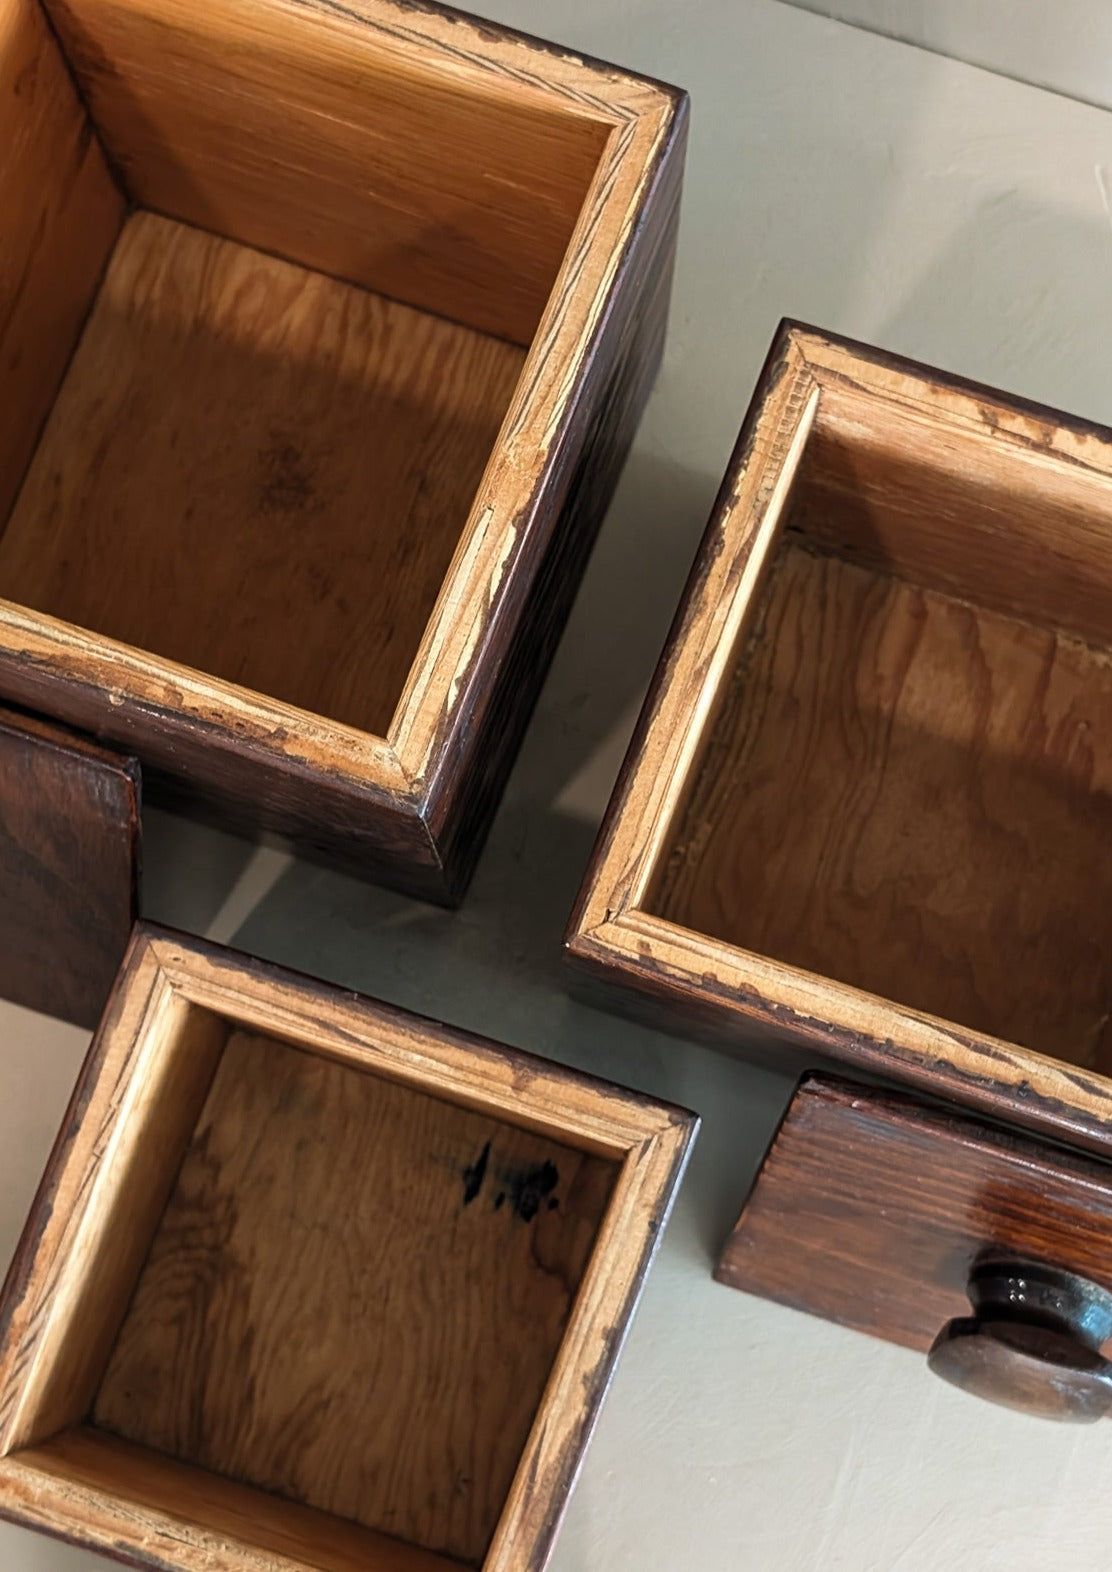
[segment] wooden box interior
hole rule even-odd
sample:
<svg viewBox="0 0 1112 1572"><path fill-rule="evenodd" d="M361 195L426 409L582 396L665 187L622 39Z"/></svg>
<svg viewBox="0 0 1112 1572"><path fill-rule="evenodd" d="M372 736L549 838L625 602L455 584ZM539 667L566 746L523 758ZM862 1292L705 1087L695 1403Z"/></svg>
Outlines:
<svg viewBox="0 0 1112 1572"><path fill-rule="evenodd" d="M175 1019L150 1124L105 1226L106 1248L75 1287L88 1305L16 1459L100 1494L177 1514L327 1572L422 1572L482 1562L513 1479L621 1165L279 1039L254 1035L191 1003Z"/></svg>
<svg viewBox="0 0 1112 1572"><path fill-rule="evenodd" d="M12 0L0 18L0 217L11 276L0 261L0 597L374 734L386 734L610 131L602 119L558 110L470 71L423 65L353 13L279 0L62 0Z"/></svg>
<svg viewBox="0 0 1112 1572"><path fill-rule="evenodd" d="M1104 469L1058 460L1032 417L1029 439L995 433L991 421L937 420L832 381L825 386L735 651L735 660L646 898L646 909L670 922L1077 1065L1112 1073L1112 911L1107 890L1112 824L1112 482Z"/></svg>

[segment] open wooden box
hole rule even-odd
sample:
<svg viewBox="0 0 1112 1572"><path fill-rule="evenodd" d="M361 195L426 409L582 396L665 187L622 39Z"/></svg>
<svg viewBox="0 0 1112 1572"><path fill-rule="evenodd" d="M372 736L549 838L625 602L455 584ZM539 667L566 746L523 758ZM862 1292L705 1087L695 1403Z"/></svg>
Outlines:
<svg viewBox="0 0 1112 1572"><path fill-rule="evenodd" d="M698 1124L690 1114L205 944L140 925L71 1103L0 1302L0 1515L147 1567L195 1572L432 1572L466 1565L526 1572L544 1564Z"/></svg>
<svg viewBox="0 0 1112 1572"><path fill-rule="evenodd" d="M653 1020L739 1048L799 1046L1094 1146L1107 1145L1112 1095L1112 433L790 323L782 328L763 376L617 790L567 940L580 967L637 995Z"/></svg>
<svg viewBox="0 0 1112 1572"><path fill-rule="evenodd" d="M436 7L366 0L348 6L263 0L9 0L0 20L0 695L134 750L155 789L246 830L274 832L354 869L440 901L458 897L481 843L661 355L687 122L685 95Z"/></svg>

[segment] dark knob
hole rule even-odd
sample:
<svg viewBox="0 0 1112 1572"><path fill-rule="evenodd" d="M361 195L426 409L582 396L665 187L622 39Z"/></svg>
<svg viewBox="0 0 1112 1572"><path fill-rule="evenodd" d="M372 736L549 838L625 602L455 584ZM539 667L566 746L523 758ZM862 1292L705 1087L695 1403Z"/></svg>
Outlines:
<svg viewBox="0 0 1112 1572"><path fill-rule="evenodd" d="M1112 1409L1112 1364L1100 1351L1112 1334L1112 1293L1083 1278L1050 1266L1004 1259L985 1259L974 1267L967 1287L974 1315L950 1320L938 1335L929 1353L929 1367L949 1383L985 1399L1036 1416L1071 1422L1093 1422Z"/></svg>

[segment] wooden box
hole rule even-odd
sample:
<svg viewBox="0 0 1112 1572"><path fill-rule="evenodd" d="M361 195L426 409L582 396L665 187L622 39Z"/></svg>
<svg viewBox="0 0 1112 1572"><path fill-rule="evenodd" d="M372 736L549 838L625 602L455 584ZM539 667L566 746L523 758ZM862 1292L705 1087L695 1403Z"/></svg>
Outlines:
<svg viewBox="0 0 1112 1572"><path fill-rule="evenodd" d="M140 864L140 778L136 761L115 755L82 736L0 708L0 998L89 1027L97 1023L128 942L137 911Z"/></svg>
<svg viewBox="0 0 1112 1572"><path fill-rule="evenodd" d="M1112 1121L1112 433L846 341L786 323L766 367L617 788L567 938L572 959L589 975L615 984L656 1023L775 1058L816 1053L1092 1148L1108 1148Z"/></svg>
<svg viewBox="0 0 1112 1572"><path fill-rule="evenodd" d="M682 1111L206 944L140 925L75 1092L0 1302L0 1515L160 1572L443 1572L466 1565L527 1572L544 1564L698 1124Z"/></svg>
<svg viewBox="0 0 1112 1572"><path fill-rule="evenodd" d="M436 6L389 0L205 0L9 0L0 19L0 697L117 742L139 757L154 791L242 829L286 836L304 851L441 902L458 897L479 849L661 355L686 131L685 95Z"/></svg>

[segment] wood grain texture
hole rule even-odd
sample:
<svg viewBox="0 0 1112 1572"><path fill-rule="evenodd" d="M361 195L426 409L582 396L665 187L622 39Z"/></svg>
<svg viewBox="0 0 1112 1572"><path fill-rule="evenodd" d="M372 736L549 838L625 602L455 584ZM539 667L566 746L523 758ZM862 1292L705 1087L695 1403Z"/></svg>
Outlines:
<svg viewBox="0 0 1112 1572"><path fill-rule="evenodd" d="M139 1281L92 1411L95 1424L169 1455L470 1563L481 1563L506 1498L613 1185L615 1165L265 1038L236 1033L230 1040Z"/></svg>
<svg viewBox="0 0 1112 1572"><path fill-rule="evenodd" d="M977 1030L1089 1067L1112 1070L1112 925L1104 897L1112 836L1112 656L1057 633L789 544L773 569L756 630L742 658L675 835L675 850L649 908L670 921Z"/></svg>
<svg viewBox="0 0 1112 1572"><path fill-rule="evenodd" d="M122 220L125 202L111 179L103 153L37 0L0 0L0 533Z"/></svg>
<svg viewBox="0 0 1112 1572"><path fill-rule="evenodd" d="M133 201L527 347L536 329L614 121L604 102L583 101L569 114L542 81L520 80L516 93L459 72L458 60L406 47L409 17L403 7L276 0L213 0L201 13L186 0L51 0L48 7L96 120Z"/></svg>
<svg viewBox="0 0 1112 1572"><path fill-rule="evenodd" d="M0 995L18 1004L92 1028L99 1019L136 919L140 865L140 778L135 761L98 747L84 737L0 708Z"/></svg>
<svg viewBox="0 0 1112 1572"><path fill-rule="evenodd" d="M127 224L0 545L0 592L8 599L362 730L385 735L520 371L523 354L511 346L152 214L137 214Z"/></svg>
<svg viewBox="0 0 1112 1572"><path fill-rule="evenodd" d="M159 1567L202 1566L206 1572L304 1572L307 1567L314 1572L453 1572L460 1564L351 1523L172 1460L88 1426L76 1426L41 1444L0 1459L0 1512L43 1532L87 1545L118 1560L131 1539L140 1537L149 1564ZM59 1527L73 1516L81 1520L81 1538ZM143 1565L128 1552L127 1562Z"/></svg>
<svg viewBox="0 0 1112 1572"><path fill-rule="evenodd" d="M1112 1146L1112 1080L1107 1077L1112 980L1100 872L1108 863L1112 625L1106 618L1112 543L1112 433L863 346L787 322L776 336L633 740L566 933L567 954L586 979L645 1020L766 1061L832 1058L1098 1151Z"/></svg>
<svg viewBox="0 0 1112 1572"><path fill-rule="evenodd" d="M990 1253L1058 1266L1112 1288L1112 1167L920 1104L896 1093L815 1077L800 1086L717 1266L718 1280L924 1352L949 1318L971 1313L965 1286L974 1262Z"/></svg>
<svg viewBox="0 0 1112 1572"><path fill-rule="evenodd" d="M163 1572L346 1572L355 1564L396 1572L453 1564L420 1547L450 1538L487 1572L537 1572L544 1565L680 1178L698 1121L683 1111L204 943L140 924L76 1091L0 1299L0 1515ZM346 1511L390 1521L390 1537L341 1515ZM324 1496L331 1510L274 1495Z"/></svg>

